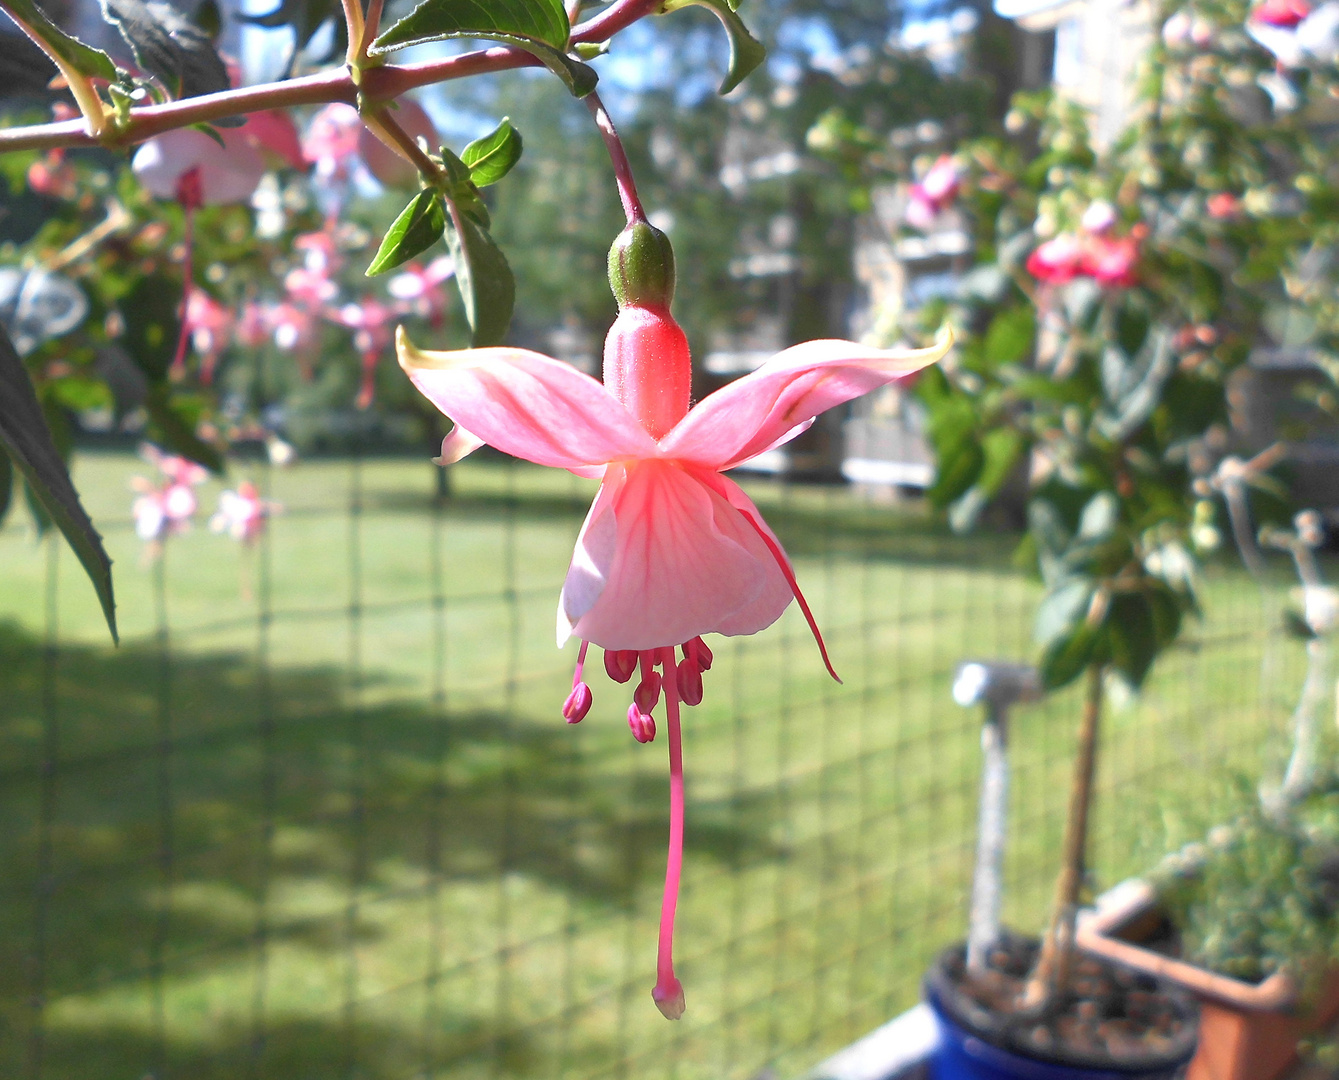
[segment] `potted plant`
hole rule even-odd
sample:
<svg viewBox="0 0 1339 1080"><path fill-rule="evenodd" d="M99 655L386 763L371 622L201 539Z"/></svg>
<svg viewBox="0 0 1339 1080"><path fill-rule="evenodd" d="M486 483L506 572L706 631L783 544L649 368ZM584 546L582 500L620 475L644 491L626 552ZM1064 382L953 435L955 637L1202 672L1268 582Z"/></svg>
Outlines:
<svg viewBox="0 0 1339 1080"><path fill-rule="evenodd" d="M1081 948L1173 981L1196 994L1202 1002L1201 1047L1188 1072L1192 1080L1275 1080L1297 1061L1299 1050L1339 1015L1339 776L1323 763L1324 736L1319 714L1329 695L1329 636L1335 625L1337 595L1321 582L1312 552L1322 539L1318 514L1309 511L1297 516L1295 531L1267 527L1261 534L1262 544L1291 552L1302 582L1300 611L1290 612L1288 626L1305 639L1308 662L1300 697L1292 719L1293 745L1281 778L1254 791L1243 782L1234 819L1209 830L1207 843L1190 845L1144 879L1127 882L1104 898L1078 933Z"/></svg>

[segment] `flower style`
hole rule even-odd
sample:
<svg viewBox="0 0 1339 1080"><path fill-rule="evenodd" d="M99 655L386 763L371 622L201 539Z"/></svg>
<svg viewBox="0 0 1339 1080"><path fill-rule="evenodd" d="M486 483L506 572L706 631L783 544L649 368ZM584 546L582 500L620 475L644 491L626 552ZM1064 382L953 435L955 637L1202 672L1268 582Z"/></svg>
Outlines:
<svg viewBox="0 0 1339 1080"><path fill-rule="evenodd" d="M668 1018L679 1018L684 1008L683 990L672 969L672 932L681 860L683 795L678 706L702 701L702 674L712 663L703 634L748 635L772 625L795 598L809 623L830 671L826 649L779 541L748 496L723 473L805 431L818 414L937 361L950 347L886 351L846 341L813 341L787 349L755 371L690 407L691 364L686 338L668 311L673 289L673 256L665 236L640 220L621 235L610 255L610 276L621 310L605 342L603 384L559 361L518 347L425 353L397 332L399 362L419 390L456 424L443 443L441 463L449 465L485 443L517 457L603 481L578 537L557 610L558 644L573 636L581 640L573 686L562 712L572 724L584 718L593 698L581 675L589 644L603 648L606 671L620 683L641 672L627 717L635 739L646 743L655 737L654 709L664 694L671 758L671 831L654 1000Z"/></svg>
<svg viewBox="0 0 1339 1080"><path fill-rule="evenodd" d="M253 545L263 533L269 517L281 509L278 504L262 498L256 486L249 481L241 481L236 491L226 490L220 494L219 508L210 521L210 530L217 533L225 533L247 546Z"/></svg>

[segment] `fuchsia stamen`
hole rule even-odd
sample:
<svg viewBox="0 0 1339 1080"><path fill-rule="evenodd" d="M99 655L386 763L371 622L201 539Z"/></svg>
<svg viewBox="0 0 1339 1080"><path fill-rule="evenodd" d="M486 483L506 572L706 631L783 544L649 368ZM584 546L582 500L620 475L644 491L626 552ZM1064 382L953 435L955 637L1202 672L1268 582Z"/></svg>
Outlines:
<svg viewBox="0 0 1339 1080"><path fill-rule="evenodd" d="M656 733L656 728L654 719L650 714L642 712L635 703L629 706L627 717L629 726L635 739L640 743L648 743L654 740Z"/></svg>
<svg viewBox="0 0 1339 1080"><path fill-rule="evenodd" d="M629 681L632 675L636 671L638 660L638 653L633 650L610 650L606 649L604 653L604 661L607 674L612 680L621 684Z"/></svg>
<svg viewBox="0 0 1339 1080"><path fill-rule="evenodd" d="M684 990L673 969L673 934L681 874L684 818L684 788L677 674L673 647L660 650L660 660L665 673L664 688L668 729L670 768L670 826L665 885L662 901L658 945L657 978L652 994L656 1006L667 1019L678 1020L685 1010Z"/></svg>
<svg viewBox="0 0 1339 1080"><path fill-rule="evenodd" d="M582 680L583 670L589 643L583 640L581 644L573 678L572 689L563 706L562 712L567 723L572 724L580 722L590 710L593 700L593 696L589 686Z"/></svg>

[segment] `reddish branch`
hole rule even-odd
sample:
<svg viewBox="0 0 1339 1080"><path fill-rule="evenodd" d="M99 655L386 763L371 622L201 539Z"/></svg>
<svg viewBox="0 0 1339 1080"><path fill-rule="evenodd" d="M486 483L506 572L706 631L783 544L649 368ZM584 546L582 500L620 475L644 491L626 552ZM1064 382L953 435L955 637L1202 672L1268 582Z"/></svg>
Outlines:
<svg viewBox="0 0 1339 1080"><path fill-rule="evenodd" d="M417 87L476 75L538 65L540 61L522 49L502 46L469 52L441 60L402 65L385 65L363 68L358 86L347 69L338 69L264 85L236 89L163 104L131 109L129 123L110 129L102 140L89 135L83 118L48 124L0 129L0 151L105 145L132 145L168 130L268 109L339 102L357 105L360 88L365 100L373 103L391 100ZM571 36L571 45L602 42L657 9L661 0L619 0L599 15L576 27Z"/></svg>

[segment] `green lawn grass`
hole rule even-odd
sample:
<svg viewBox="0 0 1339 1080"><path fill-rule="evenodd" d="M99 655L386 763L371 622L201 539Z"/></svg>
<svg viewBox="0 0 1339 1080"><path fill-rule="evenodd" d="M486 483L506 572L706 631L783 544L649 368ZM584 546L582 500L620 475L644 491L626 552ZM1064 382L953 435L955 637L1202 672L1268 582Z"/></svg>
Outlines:
<svg viewBox="0 0 1339 1080"><path fill-rule="evenodd" d="M628 694L595 668L593 713L573 728L559 717L575 650L552 645L557 590L594 485L563 473L482 460L455 467L451 500L433 504L431 466L398 460L305 463L285 472L237 463L233 478L255 475L284 506L265 549L249 552L203 529L169 540L163 562L146 566L128 521L129 477L148 468L127 455L81 455L75 476L114 559L123 646L111 649L90 588L59 544L36 542L19 514L0 533L0 1075L73 1080L476 1077L753 1078L766 1066L789 1078L913 1002L927 956L962 932L974 826L979 715L952 705L947 686L962 657L1026 657L1037 586L1010 566L1010 538L954 539L913 510L865 503L846 489L748 485L791 553L845 684L828 681L797 612L754 639L717 641L704 704L687 715L688 834L678 953L690 1009L681 1024L665 1024L650 1002L667 807L665 744L635 745L623 719ZM1301 651L1266 635L1253 585L1221 570L1206 585L1207 618L1164 663L1141 699L1112 710L1103 747L1094 847L1095 882L1107 886L1156 857L1169 826L1211 820L1232 769L1254 771L1276 748L1300 680ZM1019 928L1039 927L1056 865L1076 701L1069 691L1016 717L1008 916ZM221 484L201 489L206 518Z"/></svg>

